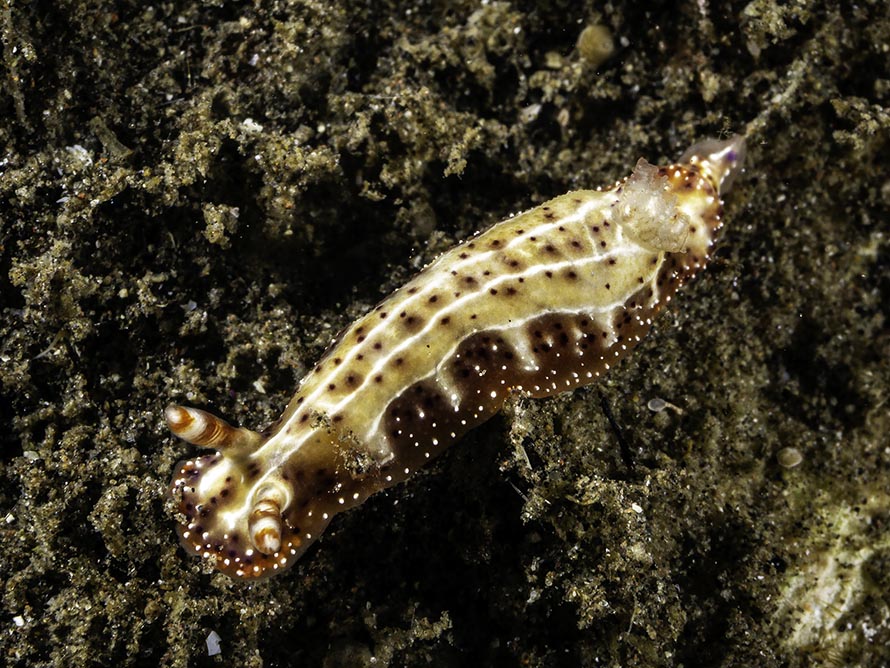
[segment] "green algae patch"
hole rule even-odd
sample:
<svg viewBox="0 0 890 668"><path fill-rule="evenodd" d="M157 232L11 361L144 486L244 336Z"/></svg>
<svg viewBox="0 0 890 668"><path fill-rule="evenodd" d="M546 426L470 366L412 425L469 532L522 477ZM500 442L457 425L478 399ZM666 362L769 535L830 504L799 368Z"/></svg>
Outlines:
<svg viewBox="0 0 890 668"><path fill-rule="evenodd" d="M885 53L890 27L886 3L862 3L845 11L815 0L788 6L766 0L739 6L694 3L681 9L615 2L592 11L556 3L352 4L134 6L62 4L49 13L17 3L0 12L4 68L0 133L0 440L0 649L7 665L400 665L871 666L889 662L887 614L888 360L888 91ZM269 424L336 333L455 241L503 217L571 189L602 185L627 174L640 156L656 163L675 158L697 139L749 130L749 167L727 199L726 224L715 262L675 301L637 351L599 385L546 401L515 400L501 417L470 434L431 470L339 519L290 574L250 588L206 571L180 547L166 490L176 461L193 454L161 425L164 405L177 401L207 407L253 429ZM590 25L607 26L615 53L593 68L578 40ZM793 469L781 465L788 447L801 455ZM207 655L210 634L220 638L220 656Z"/></svg>

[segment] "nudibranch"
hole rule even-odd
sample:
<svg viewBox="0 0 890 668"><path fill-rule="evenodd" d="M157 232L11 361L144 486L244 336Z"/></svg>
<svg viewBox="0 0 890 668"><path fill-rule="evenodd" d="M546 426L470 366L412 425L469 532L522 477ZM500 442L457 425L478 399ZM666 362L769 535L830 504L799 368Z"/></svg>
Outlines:
<svg viewBox="0 0 890 668"><path fill-rule="evenodd" d="M675 164L658 168L640 158L631 175L607 188L573 191L501 222L447 252L342 333L302 382L280 419L263 433L235 427L202 410L179 406L166 408L168 428L183 440L215 451L177 464L171 490L183 519L180 539L189 552L211 561L219 570L235 578L257 580L288 569L322 533L335 515L360 504L372 494L405 480L461 436L496 413L511 393L544 397L592 382L618 363L647 333L655 315L678 288L705 266L721 223L722 198L743 166L744 139L738 135L725 141L711 140L694 145Z"/></svg>

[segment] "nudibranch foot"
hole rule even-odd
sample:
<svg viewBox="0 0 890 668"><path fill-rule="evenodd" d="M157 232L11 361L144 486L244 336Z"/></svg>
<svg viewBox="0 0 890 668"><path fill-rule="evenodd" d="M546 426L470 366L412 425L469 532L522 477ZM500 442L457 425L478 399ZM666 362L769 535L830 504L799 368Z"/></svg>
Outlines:
<svg viewBox="0 0 890 668"><path fill-rule="evenodd" d="M501 222L452 249L344 331L300 385L280 419L263 434L230 425L205 411L173 405L165 411L171 431L190 443L217 451L178 464L171 488L183 520L179 533L184 546L232 577L258 580L290 567L321 534L336 514L362 503L369 495L405 480L469 430L494 415L513 393L540 398L593 382L616 365L648 332L656 315L680 287L706 265L722 220L722 199L742 167L745 140L737 136L724 141L709 140L692 146L676 164L658 167L640 159L630 176L606 189L573 191Z"/></svg>

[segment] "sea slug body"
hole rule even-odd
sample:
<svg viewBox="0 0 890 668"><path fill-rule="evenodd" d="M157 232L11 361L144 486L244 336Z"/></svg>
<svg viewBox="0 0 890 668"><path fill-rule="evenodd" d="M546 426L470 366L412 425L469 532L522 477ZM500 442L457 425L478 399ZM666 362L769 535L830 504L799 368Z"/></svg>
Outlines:
<svg viewBox="0 0 890 668"><path fill-rule="evenodd" d="M184 521L179 531L187 551L212 561L218 569L235 578L258 579L288 569L319 536L336 514L360 504L371 494L402 481L468 431L497 412L511 392L540 398L592 382L618 363L648 331L655 315L683 283L706 265L721 219L722 199L743 164L744 140L737 136L725 141L710 140L691 147L676 164L658 168L641 159L630 176L608 188L571 192L497 224L446 253L343 332L301 384L280 419L263 434L232 426L199 409L169 406L165 416L173 434L214 452L178 464L170 487Z"/></svg>

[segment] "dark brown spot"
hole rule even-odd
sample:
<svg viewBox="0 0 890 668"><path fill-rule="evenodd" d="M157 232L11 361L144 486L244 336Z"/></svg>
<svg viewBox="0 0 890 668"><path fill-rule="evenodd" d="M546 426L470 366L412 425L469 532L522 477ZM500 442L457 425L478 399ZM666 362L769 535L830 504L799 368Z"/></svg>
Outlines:
<svg viewBox="0 0 890 668"><path fill-rule="evenodd" d="M498 293L497 289L493 288L490 289L490 294L494 295L498 294Z"/></svg>
<svg viewBox="0 0 890 668"><path fill-rule="evenodd" d="M442 325L446 325L450 323L450 317L443 317L440 321L440 322Z"/></svg>
<svg viewBox="0 0 890 668"><path fill-rule="evenodd" d="M301 416L300 421L301 423L305 423L309 419L309 415L307 414L305 414Z"/></svg>
<svg viewBox="0 0 890 668"><path fill-rule="evenodd" d="M605 242L604 240L600 242L600 246L604 248L606 247L606 240Z"/></svg>
<svg viewBox="0 0 890 668"><path fill-rule="evenodd" d="M337 423L342 421L343 420L343 416L338 414L338 415L333 416L332 421L332 422Z"/></svg>
<svg viewBox="0 0 890 668"><path fill-rule="evenodd" d="M575 248L579 248L581 247L581 243L577 240L573 240L571 243L571 246Z"/></svg>
<svg viewBox="0 0 890 668"><path fill-rule="evenodd" d="M569 270L570 271L566 272L566 277L571 280L577 279L577 274L575 271Z"/></svg>
<svg viewBox="0 0 890 668"><path fill-rule="evenodd" d="M461 252L459 256L460 259L466 259L468 256L469 255L465 252Z"/></svg>
<svg viewBox="0 0 890 668"><path fill-rule="evenodd" d="M495 239L490 243L490 247L494 248L498 248L501 244L501 240Z"/></svg>
<svg viewBox="0 0 890 668"><path fill-rule="evenodd" d="M610 284L608 283L605 284L605 289L609 290L610 288Z"/></svg>
<svg viewBox="0 0 890 668"><path fill-rule="evenodd" d="M376 350L381 350L382 348L382 343L378 341L373 344L373 348Z"/></svg>
<svg viewBox="0 0 890 668"><path fill-rule="evenodd" d="M412 287L407 290L408 295L409 294L415 294L417 291L418 293L419 288L415 287Z"/></svg>
<svg viewBox="0 0 890 668"><path fill-rule="evenodd" d="M545 252L552 253L556 251L555 247L551 244L549 244L544 247Z"/></svg>
<svg viewBox="0 0 890 668"><path fill-rule="evenodd" d="M436 295L432 295L428 300L429 303L434 303L438 301L438 296Z"/></svg>
<svg viewBox="0 0 890 668"><path fill-rule="evenodd" d="M511 287L507 287L506 292L506 294L511 296L516 294L517 290L515 288Z"/></svg>
<svg viewBox="0 0 890 668"><path fill-rule="evenodd" d="M552 278L553 274L553 272L551 271L547 271L546 270L545 275L548 278Z"/></svg>
<svg viewBox="0 0 890 668"><path fill-rule="evenodd" d="M382 375L378 374L373 379L375 383L381 383L383 379Z"/></svg>

